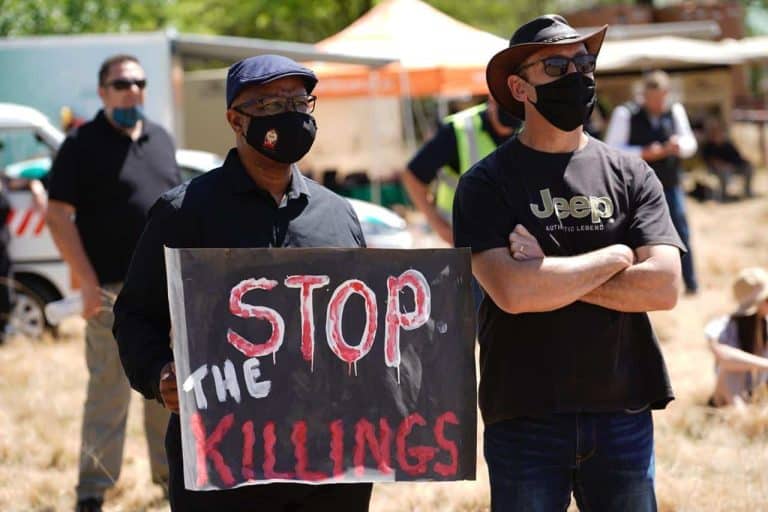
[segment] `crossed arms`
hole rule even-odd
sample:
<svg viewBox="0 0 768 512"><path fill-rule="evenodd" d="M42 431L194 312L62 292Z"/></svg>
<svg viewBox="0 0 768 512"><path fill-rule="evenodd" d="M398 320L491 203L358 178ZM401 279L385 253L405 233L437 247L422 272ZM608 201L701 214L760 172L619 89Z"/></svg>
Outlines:
<svg viewBox="0 0 768 512"><path fill-rule="evenodd" d="M537 240L522 225L518 225L510 236L510 247L491 249L472 255L473 273L485 290L502 310L510 314L551 311L581 301L624 312L640 312L671 309L676 305L680 276L680 261L678 249L670 245L646 245L633 250L624 244L616 244L575 256L561 257L545 256Z"/></svg>

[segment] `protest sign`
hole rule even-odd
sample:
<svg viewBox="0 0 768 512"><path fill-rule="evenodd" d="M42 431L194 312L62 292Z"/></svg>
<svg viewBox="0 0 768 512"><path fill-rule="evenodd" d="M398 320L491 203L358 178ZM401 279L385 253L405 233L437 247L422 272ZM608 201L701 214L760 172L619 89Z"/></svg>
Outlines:
<svg viewBox="0 0 768 512"><path fill-rule="evenodd" d="M420 250L306 249L165 249L175 358L180 400L185 486L193 490L222 489L271 481L299 481L312 483L474 479L476 448L476 390L474 354L475 328L468 249Z"/></svg>

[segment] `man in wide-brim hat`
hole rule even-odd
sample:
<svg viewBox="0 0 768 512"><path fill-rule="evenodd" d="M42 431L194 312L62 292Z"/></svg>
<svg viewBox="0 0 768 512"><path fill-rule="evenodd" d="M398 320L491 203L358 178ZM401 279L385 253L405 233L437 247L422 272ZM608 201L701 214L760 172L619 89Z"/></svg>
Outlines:
<svg viewBox="0 0 768 512"><path fill-rule="evenodd" d="M673 396L662 355L646 312L674 308L679 292L680 252L685 249L672 224L661 186L654 172L641 159L623 154L584 133L583 125L596 102L594 70L607 27L582 36L559 15L544 15L524 24L513 34L509 47L492 57L487 69L488 88L500 107L525 120L523 131L473 167L460 181L454 204L454 236L457 247L471 247L473 272L487 293L479 314L481 358L480 406L485 424L485 451L490 477L492 510L566 510L573 491L581 510L655 511L652 409L663 409Z"/></svg>

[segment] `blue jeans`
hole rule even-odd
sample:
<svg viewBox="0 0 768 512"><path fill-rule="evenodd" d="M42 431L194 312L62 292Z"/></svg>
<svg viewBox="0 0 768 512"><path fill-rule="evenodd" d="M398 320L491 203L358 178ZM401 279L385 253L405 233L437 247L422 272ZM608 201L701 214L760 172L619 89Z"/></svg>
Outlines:
<svg viewBox="0 0 768 512"><path fill-rule="evenodd" d="M679 235L686 247L688 252L682 256L681 263L684 282L687 291L692 292L697 291L698 287L697 281L694 269L692 250L690 243L690 237L685 208L685 199L682 187L678 186L677 187L665 188L664 191L673 224Z"/></svg>
<svg viewBox="0 0 768 512"><path fill-rule="evenodd" d="M651 412L647 410L637 413L595 413L563 414L545 418L520 418L495 423L486 427L484 449L490 477L491 495L491 511L496 512L541 512L564 511L568 508L572 491L581 512L613 511L632 512L645 512L656 511L654 483L653 426Z"/></svg>

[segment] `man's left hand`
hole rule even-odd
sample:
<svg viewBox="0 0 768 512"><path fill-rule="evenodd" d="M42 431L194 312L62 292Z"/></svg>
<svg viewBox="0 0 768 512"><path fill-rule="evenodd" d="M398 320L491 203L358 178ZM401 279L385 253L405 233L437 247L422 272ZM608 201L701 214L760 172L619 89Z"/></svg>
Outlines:
<svg viewBox="0 0 768 512"><path fill-rule="evenodd" d="M510 253L515 260L524 261L534 259L543 259L545 255L537 239L522 225L518 224L509 236L510 248Z"/></svg>

